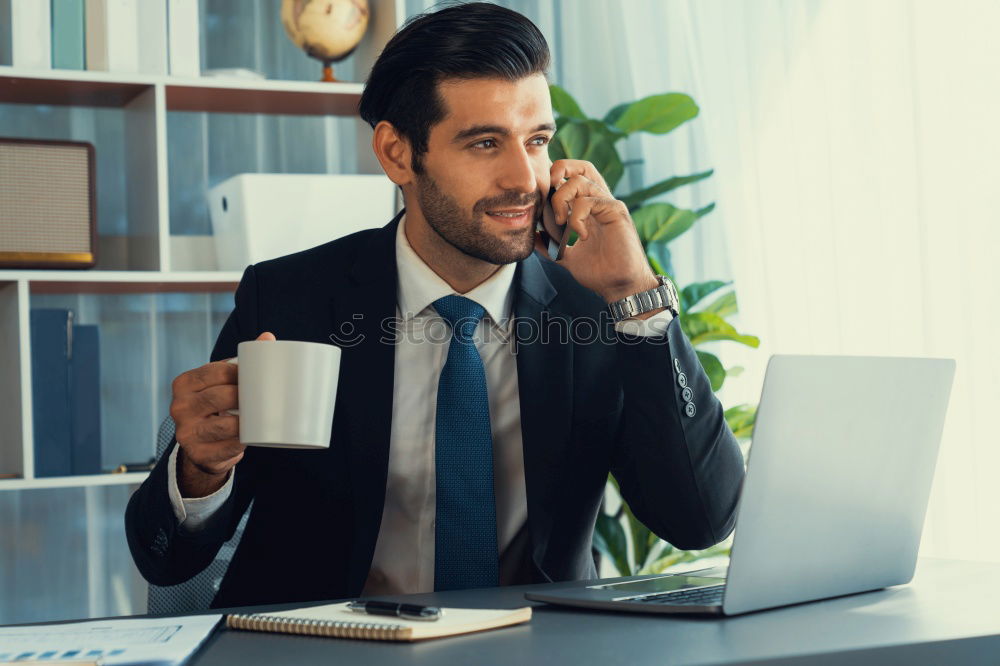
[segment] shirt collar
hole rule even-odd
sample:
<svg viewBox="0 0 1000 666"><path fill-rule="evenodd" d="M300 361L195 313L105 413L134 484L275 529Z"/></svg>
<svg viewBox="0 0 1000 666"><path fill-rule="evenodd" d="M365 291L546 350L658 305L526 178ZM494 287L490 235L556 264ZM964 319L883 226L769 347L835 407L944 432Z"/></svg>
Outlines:
<svg viewBox="0 0 1000 666"><path fill-rule="evenodd" d="M397 288L399 310L402 318L408 320L419 314L440 298L457 292L428 266L417 254L409 243L404 233L406 214L399 221L395 243L398 279ZM517 263L504 264L489 278L468 292L461 295L481 305L493 322L503 328L507 325L512 303L512 285Z"/></svg>

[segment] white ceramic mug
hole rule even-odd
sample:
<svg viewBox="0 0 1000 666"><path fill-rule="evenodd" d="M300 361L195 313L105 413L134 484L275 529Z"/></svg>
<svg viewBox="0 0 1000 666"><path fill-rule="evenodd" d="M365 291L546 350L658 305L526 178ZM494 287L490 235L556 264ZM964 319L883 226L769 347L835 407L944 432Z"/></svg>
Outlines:
<svg viewBox="0 0 1000 666"><path fill-rule="evenodd" d="M239 365L239 409L229 411L240 416L239 437L243 445L282 448L311 449L329 448L330 443L341 355L340 348L327 344L288 340L258 341L240 342L237 358L230 361Z"/></svg>

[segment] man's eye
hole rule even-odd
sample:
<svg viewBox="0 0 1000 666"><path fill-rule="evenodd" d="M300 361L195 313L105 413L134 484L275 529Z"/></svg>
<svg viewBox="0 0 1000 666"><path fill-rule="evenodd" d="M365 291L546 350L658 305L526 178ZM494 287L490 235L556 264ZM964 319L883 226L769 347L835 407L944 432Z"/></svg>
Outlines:
<svg viewBox="0 0 1000 666"><path fill-rule="evenodd" d="M496 140L492 139L484 139L484 140L477 142L472 145L473 148L479 148L486 149L496 147ZM546 136L539 136L532 139L531 141L533 145L540 146L546 145L550 142L550 138Z"/></svg>

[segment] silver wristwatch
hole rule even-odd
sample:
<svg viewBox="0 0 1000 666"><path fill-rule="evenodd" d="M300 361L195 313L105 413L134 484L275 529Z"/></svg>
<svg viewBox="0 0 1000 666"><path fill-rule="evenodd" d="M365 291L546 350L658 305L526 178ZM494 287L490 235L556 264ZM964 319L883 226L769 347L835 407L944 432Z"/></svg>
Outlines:
<svg viewBox="0 0 1000 666"><path fill-rule="evenodd" d="M608 305L615 323L616 322L663 307L670 311L675 318L679 314L679 299L676 288L670 279L662 275L657 275L660 285L656 288L641 292L613 302Z"/></svg>

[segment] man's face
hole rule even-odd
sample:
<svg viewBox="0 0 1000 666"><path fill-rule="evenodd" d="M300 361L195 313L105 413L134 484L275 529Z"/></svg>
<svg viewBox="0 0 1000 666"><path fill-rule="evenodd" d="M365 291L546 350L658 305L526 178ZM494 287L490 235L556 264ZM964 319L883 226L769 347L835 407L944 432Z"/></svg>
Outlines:
<svg viewBox="0 0 1000 666"><path fill-rule="evenodd" d="M447 111L444 120L431 128L427 152L422 157L424 173L416 175L417 198L423 215L431 228L447 242L466 254L493 264L504 264L522 260L533 252L535 223L541 216L543 197L549 191L551 162L548 156L548 143L555 131L548 86L543 75L537 74L514 82L498 79L447 80L437 86Z"/></svg>

